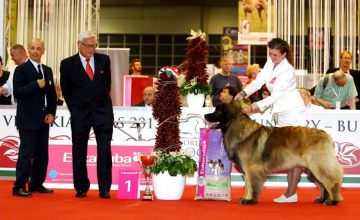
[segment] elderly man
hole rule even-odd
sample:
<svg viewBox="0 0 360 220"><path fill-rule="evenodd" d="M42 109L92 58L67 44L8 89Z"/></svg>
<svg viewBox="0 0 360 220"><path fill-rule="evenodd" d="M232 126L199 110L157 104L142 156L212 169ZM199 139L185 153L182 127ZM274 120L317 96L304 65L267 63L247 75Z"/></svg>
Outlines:
<svg viewBox="0 0 360 220"><path fill-rule="evenodd" d="M143 101L140 102L135 105L136 106L138 106L151 107L153 102L155 90L155 88L150 86L151 87L146 87L143 91Z"/></svg>
<svg viewBox="0 0 360 220"><path fill-rule="evenodd" d="M110 59L108 55L96 53L97 41L97 35L91 32L83 32L79 34L77 44L79 52L61 61L60 70L61 74L60 81L62 92L71 115L71 119L73 164L73 174L74 186L77 198L85 198L90 187L86 163L88 143L91 127L95 134L97 145L97 173L99 189L99 198L110 198L109 190L111 186L112 176L111 142L113 130L113 114L112 101L110 96L111 82L111 78Z"/></svg>
<svg viewBox="0 0 360 220"><path fill-rule="evenodd" d="M349 108L355 110L356 109L355 104L355 99L358 94L355 86L353 78L351 75L347 74L340 70L339 70L334 73L325 76L321 78L315 90L314 96L321 105L326 109L345 109ZM347 105L348 102L349 107Z"/></svg>

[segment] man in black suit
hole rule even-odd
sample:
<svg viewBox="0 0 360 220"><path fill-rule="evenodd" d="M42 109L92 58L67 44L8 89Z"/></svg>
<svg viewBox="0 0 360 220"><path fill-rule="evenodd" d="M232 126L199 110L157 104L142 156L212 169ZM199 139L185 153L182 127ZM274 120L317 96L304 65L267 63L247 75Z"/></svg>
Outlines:
<svg viewBox="0 0 360 220"><path fill-rule="evenodd" d="M345 73L348 73L353 77L356 89L359 94L360 90L360 71L356 70L350 69L352 62L352 55L350 51L344 50L340 55L340 66L337 68L331 68L327 70L326 74L334 73L338 70L340 70ZM357 96L356 109L359 110L360 108L360 103L358 98ZM310 91L312 95L314 94L316 85Z"/></svg>
<svg viewBox="0 0 360 220"><path fill-rule="evenodd" d="M41 63L41 58L44 53L44 42L39 39L32 39L28 46L28 51L30 58L28 61L20 65L15 69L13 81L14 92L14 96L17 100L16 125L19 131L20 143L19 154L16 167L16 180L13 189L13 195L23 197L32 197L31 192L46 193L53 193L53 190L46 189L43 185L46 175L48 163L48 150L49 126L54 120L56 109L56 94L54 85L53 74L51 68ZM30 180L28 186L29 193L25 186L30 176Z"/></svg>
<svg viewBox="0 0 360 220"><path fill-rule="evenodd" d="M90 182L88 177L86 163L88 142L90 130L92 127L96 136L97 146L97 172L100 198L110 198L109 190L111 186L112 176L111 142L113 130L113 115L112 102L110 97L111 81L110 59L107 55L95 53L97 45L96 35L90 32L79 33L77 45L80 52L61 61L60 69L61 75L60 82L63 95L71 115L73 167L73 175L74 187L76 191L76 197L81 198L85 197L90 186Z"/></svg>

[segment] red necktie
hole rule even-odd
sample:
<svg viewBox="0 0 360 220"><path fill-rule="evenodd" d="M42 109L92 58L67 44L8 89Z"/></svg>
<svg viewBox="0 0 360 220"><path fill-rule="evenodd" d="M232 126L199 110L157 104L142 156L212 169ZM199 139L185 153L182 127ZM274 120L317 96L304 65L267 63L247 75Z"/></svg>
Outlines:
<svg viewBox="0 0 360 220"><path fill-rule="evenodd" d="M93 80L94 74L92 69L90 63L89 64L90 59L86 59L86 70L87 74L91 80Z"/></svg>

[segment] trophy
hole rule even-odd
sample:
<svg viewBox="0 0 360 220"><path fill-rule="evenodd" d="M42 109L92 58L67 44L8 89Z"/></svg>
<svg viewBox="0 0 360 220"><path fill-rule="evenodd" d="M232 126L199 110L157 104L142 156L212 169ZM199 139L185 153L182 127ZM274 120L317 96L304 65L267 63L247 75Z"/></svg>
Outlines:
<svg viewBox="0 0 360 220"><path fill-rule="evenodd" d="M155 160L155 157L150 155L141 155L139 160L143 169L143 174L144 172L146 182L146 186L145 191L142 197L142 200L146 201L150 201L153 200L153 196L149 185L149 179L151 174L150 171L150 167L154 164Z"/></svg>

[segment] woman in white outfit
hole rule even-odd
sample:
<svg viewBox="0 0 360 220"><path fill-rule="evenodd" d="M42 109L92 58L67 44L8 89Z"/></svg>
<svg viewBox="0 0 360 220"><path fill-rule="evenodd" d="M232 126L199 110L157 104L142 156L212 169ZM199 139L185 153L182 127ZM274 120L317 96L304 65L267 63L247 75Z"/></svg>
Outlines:
<svg viewBox="0 0 360 220"><path fill-rule="evenodd" d="M262 71L258 74L256 79L237 95L235 99L239 100L249 96L260 89L265 84L268 89L272 94L265 99L252 103L249 109L243 109L243 112L247 114L259 112L263 111L272 105L271 111L276 127L295 126L305 126L306 122L306 110L302 99L296 87L296 78L295 71L292 65L293 64L293 60L289 44L285 41L279 38L275 38L268 42L269 53L269 57ZM288 188L286 192L278 198L274 199L274 202L281 203L297 202L296 188L301 176L302 168L296 167L288 171Z"/></svg>

